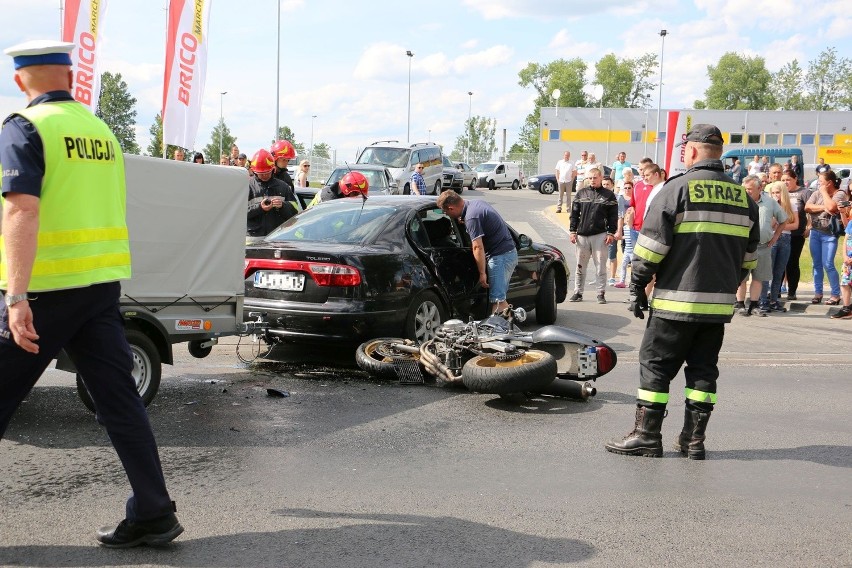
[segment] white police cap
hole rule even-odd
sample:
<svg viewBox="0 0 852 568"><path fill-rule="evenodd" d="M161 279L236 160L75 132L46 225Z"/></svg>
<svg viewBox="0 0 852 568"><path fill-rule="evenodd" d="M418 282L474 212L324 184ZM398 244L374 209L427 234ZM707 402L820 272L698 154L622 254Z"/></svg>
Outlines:
<svg viewBox="0 0 852 568"><path fill-rule="evenodd" d="M12 57L15 69L35 65L72 65L70 54L76 44L52 40L33 40L13 46L4 50L4 53Z"/></svg>

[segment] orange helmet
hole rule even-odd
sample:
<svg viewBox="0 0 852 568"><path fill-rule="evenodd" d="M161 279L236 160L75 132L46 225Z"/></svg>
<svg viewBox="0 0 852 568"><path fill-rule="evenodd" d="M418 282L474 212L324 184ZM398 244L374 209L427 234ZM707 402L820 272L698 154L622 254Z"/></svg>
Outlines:
<svg viewBox="0 0 852 568"><path fill-rule="evenodd" d="M250 170L255 173L267 173L273 171L274 163L274 158L266 149L260 149L252 156Z"/></svg>
<svg viewBox="0 0 852 568"><path fill-rule="evenodd" d="M369 186L367 178L361 173L356 171L350 171L343 176L339 182L340 192L345 196L355 196L359 194L365 196L367 195Z"/></svg>
<svg viewBox="0 0 852 568"><path fill-rule="evenodd" d="M286 140L279 140L274 142L271 148L271 152L275 159L281 158L294 159L296 155L296 151L292 143Z"/></svg>

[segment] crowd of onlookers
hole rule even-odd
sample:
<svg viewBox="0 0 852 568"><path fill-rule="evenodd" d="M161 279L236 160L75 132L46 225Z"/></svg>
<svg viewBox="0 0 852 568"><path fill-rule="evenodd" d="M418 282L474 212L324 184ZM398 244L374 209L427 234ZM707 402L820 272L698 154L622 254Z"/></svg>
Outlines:
<svg viewBox="0 0 852 568"><path fill-rule="evenodd" d="M839 177L822 158L814 170L819 180L817 190L810 190L804 184L804 168L795 155L785 163L771 163L768 157L755 156L754 160L742 169L737 161L728 173L758 205L760 216L760 240L757 266L741 284L737 292L736 313L745 316L787 312L785 301L796 301L800 277L800 257L807 241L813 264L814 295L809 301L814 304L841 305L840 309L830 317L837 319L852 319L852 227L848 192L841 189ZM629 286L628 274L636 242L649 204L663 188L668 174L649 158L643 158L637 166L640 175L636 176L624 152L619 153L607 176L594 154L583 151L579 160L571 161L567 150L556 166L559 195L556 212L561 214L564 200L572 217L569 223L572 242L578 245L578 262L574 294L570 301L582 301L586 266L589 260L596 263L597 275L590 285L597 284L599 303L605 303L605 285L623 289ZM835 265L837 250L845 233L845 244L840 272ZM598 223L580 221L579 211L588 217L598 217ZM617 223L611 223L606 219L612 209L617 210ZM829 295L825 298L823 285L828 279ZM598 193L589 195L582 193L590 187ZM577 192L572 206L571 196L573 187ZM622 260L618 263L619 240Z"/></svg>

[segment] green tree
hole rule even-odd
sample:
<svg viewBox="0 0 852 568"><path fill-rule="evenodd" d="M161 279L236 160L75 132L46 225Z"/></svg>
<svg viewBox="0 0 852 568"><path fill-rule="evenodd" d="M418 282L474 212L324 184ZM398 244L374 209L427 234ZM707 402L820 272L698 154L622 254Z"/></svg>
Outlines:
<svg viewBox="0 0 852 568"><path fill-rule="evenodd" d="M155 116L154 122L149 129L149 133L151 137L147 150L147 155L154 157L162 157L162 143L163 129L161 112Z"/></svg>
<svg viewBox="0 0 852 568"><path fill-rule="evenodd" d="M808 92L808 102L811 110L837 110L841 105L844 98L843 80L852 72L852 61L844 57L838 58L835 47L829 47L819 54L816 60L809 62L808 70L804 78L804 85Z"/></svg>
<svg viewBox="0 0 852 568"><path fill-rule="evenodd" d="M213 129L211 133L211 142L203 148L203 152L205 156L205 160L209 163L218 164L222 152L227 154L232 144L236 142L237 138L232 136L223 119Z"/></svg>
<svg viewBox="0 0 852 568"><path fill-rule="evenodd" d="M769 88L772 77L766 67L764 58L757 56L753 57L743 56L733 52L727 52L720 59L716 66L708 65L708 75L711 83L705 92L707 109L737 110L775 108L774 98Z"/></svg>
<svg viewBox="0 0 852 568"><path fill-rule="evenodd" d="M328 159L330 159L330 149L328 143L316 143L313 148L313 156Z"/></svg>
<svg viewBox="0 0 852 568"><path fill-rule="evenodd" d="M649 53L637 58L626 58L620 59L611 53L601 58L595 65L595 78L594 83L603 86L603 99L600 103L603 107L614 108L643 108L650 105L654 84L650 79L657 67L657 55Z"/></svg>
<svg viewBox="0 0 852 568"><path fill-rule="evenodd" d="M281 126L278 130L278 135L277 140L285 140L289 141L295 145L295 135L289 126Z"/></svg>
<svg viewBox="0 0 852 568"><path fill-rule="evenodd" d="M771 86L776 108L782 108L785 110L809 110L809 104L805 96L804 91L803 69L799 65L798 61L795 59L782 66L782 68L772 75L772 81Z"/></svg>
<svg viewBox="0 0 852 568"><path fill-rule="evenodd" d="M496 119L479 116L473 116L465 122L464 134L459 135L454 145L454 151L450 155L451 160L460 161L480 162L489 159L497 149L495 133L496 133Z"/></svg>
<svg viewBox="0 0 852 568"><path fill-rule="evenodd" d="M120 73L114 74L105 71L101 76L101 90L95 114L108 125L118 140L123 152L135 154L139 154L140 149L136 141L135 127L136 123L136 111L134 107L137 101L129 92L127 83L123 80Z"/></svg>
<svg viewBox="0 0 852 568"><path fill-rule="evenodd" d="M519 85L524 88L531 87L536 91L537 95L533 112L528 115L519 135L520 143L529 151L538 153L540 137L540 108L549 106L568 107L585 107L590 106L590 102L583 90L586 84L585 75L588 65L578 57L570 60L561 59L553 61L545 65L530 63L519 72ZM557 101L553 99L552 94L555 89L560 89L560 95Z"/></svg>

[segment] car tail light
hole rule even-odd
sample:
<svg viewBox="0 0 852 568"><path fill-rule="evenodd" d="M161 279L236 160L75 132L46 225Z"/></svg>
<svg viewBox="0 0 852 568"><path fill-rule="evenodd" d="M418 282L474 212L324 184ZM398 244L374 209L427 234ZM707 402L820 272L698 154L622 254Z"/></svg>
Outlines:
<svg viewBox="0 0 852 568"><path fill-rule="evenodd" d="M596 345L596 352L598 368L598 376L602 376L612 370L616 366L617 356L614 350L605 345Z"/></svg>
<svg viewBox="0 0 852 568"><path fill-rule="evenodd" d="M318 286L352 287L360 285L362 280L360 271L353 267L342 264L287 260L269 259L246 259L244 277L247 278L258 270L277 270L303 272L311 276Z"/></svg>

